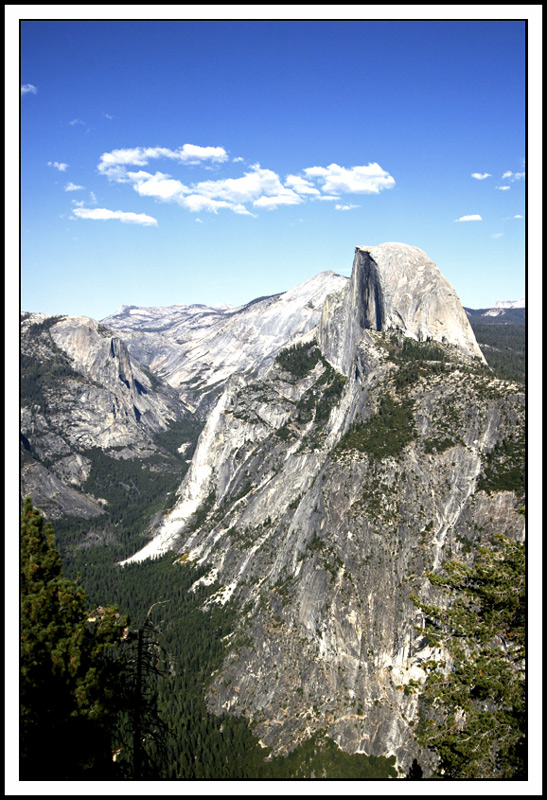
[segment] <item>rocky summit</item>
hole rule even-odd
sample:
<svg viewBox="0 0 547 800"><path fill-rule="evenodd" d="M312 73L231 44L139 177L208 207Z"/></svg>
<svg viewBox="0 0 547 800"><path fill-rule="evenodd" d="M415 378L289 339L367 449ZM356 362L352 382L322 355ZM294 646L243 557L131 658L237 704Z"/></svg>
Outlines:
<svg viewBox="0 0 547 800"><path fill-rule="evenodd" d="M409 596L429 597L427 574L451 556L466 557L496 531L523 540L524 398L522 385L497 379L488 367L455 291L421 249L400 243L356 248L351 279L327 272L286 294L262 299L236 310L176 306L164 311L125 308L100 325L80 318L55 321L26 317L23 322L24 351L29 359L55 361L73 371L48 382L39 398L28 398L23 413L24 448L36 457L27 469L38 467L94 505L100 500L86 492L85 472L94 467L81 442L106 449L121 445L146 464L146 448L159 455L158 432L166 423L196 412L204 427L168 510L142 526L142 536L119 567L171 552L174 570L182 563L199 564L205 572L199 581L216 587L207 605L237 604L239 621L223 663L215 672L206 697L209 711L247 716L254 732L279 755L322 730L348 753L395 757L402 775L416 757L427 772L427 755L421 752L413 734L418 703L414 689L425 677L421 666L432 652L416 630L422 618ZM24 338L31 325L42 324L41 337Z"/></svg>
<svg viewBox="0 0 547 800"><path fill-rule="evenodd" d="M469 322L455 291L442 275L436 265L417 247L396 243L388 243L373 247L356 247L351 280L337 295L333 295L324 305L319 340L326 357L346 374L355 356L355 349L365 330L385 331L398 329L406 336L420 341L433 340L452 345L465 354L483 360L483 356L477 344Z"/></svg>

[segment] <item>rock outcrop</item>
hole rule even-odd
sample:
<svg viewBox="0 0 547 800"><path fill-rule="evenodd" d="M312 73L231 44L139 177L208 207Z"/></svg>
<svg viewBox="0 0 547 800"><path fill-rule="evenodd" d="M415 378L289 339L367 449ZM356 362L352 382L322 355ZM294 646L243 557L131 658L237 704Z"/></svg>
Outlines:
<svg viewBox="0 0 547 800"><path fill-rule="evenodd" d="M51 317L41 314L24 314L21 325L21 451L24 463L21 485L22 494L32 496L38 507L52 519L68 515L85 518L102 514L103 505L82 490L92 470L86 452L97 447L123 458L148 458L158 452L154 436L184 416L185 411L176 393L146 372L131 358L123 341L103 325L87 317Z"/></svg>
<svg viewBox="0 0 547 800"><path fill-rule="evenodd" d="M319 341L325 356L346 375L355 356L356 346L365 330L387 331L400 330L404 335L419 341L433 340L453 345L462 353L484 361L483 354L477 344L467 317L455 291L441 274L437 267L420 248L398 243L386 243L376 247L356 247L351 282L337 294L328 298L324 305L320 328Z"/></svg>

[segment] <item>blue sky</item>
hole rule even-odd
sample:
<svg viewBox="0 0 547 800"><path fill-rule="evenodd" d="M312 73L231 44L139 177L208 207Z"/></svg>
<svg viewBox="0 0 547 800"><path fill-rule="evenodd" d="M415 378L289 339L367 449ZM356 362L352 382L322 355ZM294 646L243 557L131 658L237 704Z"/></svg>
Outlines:
<svg viewBox="0 0 547 800"><path fill-rule="evenodd" d="M349 274L355 246L400 241L422 247L456 289L464 305L477 308L525 296L525 22L516 20L290 21L91 21L22 20L20 45L21 229L21 309L104 318L123 304L159 306L183 303L244 303L256 297L286 290L324 270Z"/></svg>

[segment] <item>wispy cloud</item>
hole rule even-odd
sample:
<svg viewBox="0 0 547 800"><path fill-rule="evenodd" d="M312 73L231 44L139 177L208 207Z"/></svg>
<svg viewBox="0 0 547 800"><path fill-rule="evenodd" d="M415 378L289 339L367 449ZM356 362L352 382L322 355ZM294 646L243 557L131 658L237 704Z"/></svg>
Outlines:
<svg viewBox="0 0 547 800"><path fill-rule="evenodd" d="M260 208L273 209L283 205L296 205L301 203L302 199L295 193L289 190L290 193L287 192L276 195L269 196L265 195L252 202L255 208Z"/></svg>
<svg viewBox="0 0 547 800"><path fill-rule="evenodd" d="M495 234L491 234L491 238L494 239L498 239L502 237L503 235L503 233L493 233Z"/></svg>
<svg viewBox="0 0 547 800"><path fill-rule="evenodd" d="M82 120L78 118L77 118L70 120L68 124L72 126L77 125L85 125L85 122Z"/></svg>
<svg viewBox="0 0 547 800"><path fill-rule="evenodd" d="M221 209L230 209L236 213L243 214L250 214L243 204L233 204L226 201L218 200L210 198L197 194L190 194L180 199L179 204L191 212L196 213L204 211L216 213Z"/></svg>
<svg viewBox="0 0 547 800"><path fill-rule="evenodd" d="M192 165L201 164L205 162L222 163L228 159L228 155L223 147L203 147L190 144L186 144L176 150L161 147L147 148L140 147L132 148L121 148L102 154L98 168L100 172L118 181L123 174L119 169L128 166L146 166L151 159L166 158L174 160L182 164Z"/></svg>
<svg viewBox="0 0 547 800"><path fill-rule="evenodd" d="M482 217L481 216L477 214L472 214L474 215L467 215L463 216L456 220L453 221L457 222L481 221L482 221Z"/></svg>
<svg viewBox="0 0 547 800"><path fill-rule="evenodd" d="M340 204L336 204L335 207L336 210L344 211L353 209L361 207L359 205L349 204L342 205Z"/></svg>
<svg viewBox="0 0 547 800"><path fill-rule="evenodd" d="M299 194L306 195L312 195L319 196L320 192L310 181L305 179L301 176L295 175L288 175L285 180L285 185Z"/></svg>
<svg viewBox="0 0 547 800"><path fill-rule="evenodd" d="M510 190L511 187L508 185L500 185L502 186L498 186L495 188L501 191L505 191Z"/></svg>
<svg viewBox="0 0 547 800"><path fill-rule="evenodd" d="M72 213L77 217L81 219L100 220L118 220L124 223L148 226L155 226L158 224L156 219L146 214L141 213L118 211L114 211L104 208L91 209L87 208L74 208Z"/></svg>
<svg viewBox="0 0 547 800"><path fill-rule="evenodd" d="M25 95L26 94L37 94L37 87L29 83L27 84L21 85L21 96Z"/></svg>
<svg viewBox="0 0 547 800"><path fill-rule="evenodd" d="M69 165L63 162L56 162L58 161L53 162L49 161L47 166L51 166L62 172L66 171Z"/></svg>
<svg viewBox="0 0 547 800"><path fill-rule="evenodd" d="M471 174L472 179L473 178L481 181L489 177L491 177L491 173L480 173L476 172Z"/></svg>
<svg viewBox="0 0 547 800"><path fill-rule="evenodd" d="M74 191L83 190L85 187L78 185L77 185L72 182L70 182L65 185L64 190L67 191Z"/></svg>
<svg viewBox="0 0 547 800"><path fill-rule="evenodd" d="M504 172L502 176L502 181L507 179L511 182L517 181L523 179L525 176L525 172L518 172L514 173L509 170Z"/></svg>
<svg viewBox="0 0 547 800"><path fill-rule="evenodd" d="M519 214L515 214L517 215L514 215L514 219L523 219L523 216Z"/></svg>

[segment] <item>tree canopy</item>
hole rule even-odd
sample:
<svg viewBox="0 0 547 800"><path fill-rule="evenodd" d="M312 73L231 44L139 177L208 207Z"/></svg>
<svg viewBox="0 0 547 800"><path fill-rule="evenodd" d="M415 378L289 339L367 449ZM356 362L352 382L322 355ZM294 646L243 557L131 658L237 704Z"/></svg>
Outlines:
<svg viewBox="0 0 547 800"><path fill-rule="evenodd" d="M77 583L64 577L60 555L56 548L52 528L28 498L24 502L21 527L20 589L21 595L20 696L20 776L22 780L106 779L112 776L113 766L110 742L110 727L118 711L120 664L114 654L124 638L126 621L113 606L88 608L86 596Z"/></svg>
<svg viewBox="0 0 547 800"><path fill-rule="evenodd" d="M420 632L425 635L437 656L423 664L427 676L420 699L419 741L438 755L438 774L444 778L473 779L522 779L526 776L525 619L525 546L502 535L496 535L491 546L480 548L472 565L454 561L445 564L442 575L428 574L430 582L442 590L443 598L439 604L421 602L414 594L411 598L425 616Z"/></svg>

